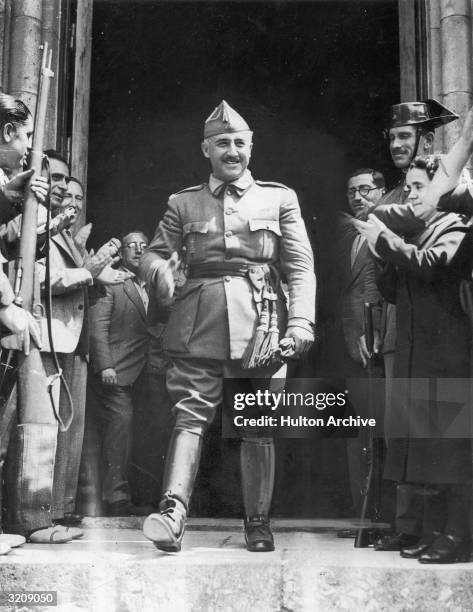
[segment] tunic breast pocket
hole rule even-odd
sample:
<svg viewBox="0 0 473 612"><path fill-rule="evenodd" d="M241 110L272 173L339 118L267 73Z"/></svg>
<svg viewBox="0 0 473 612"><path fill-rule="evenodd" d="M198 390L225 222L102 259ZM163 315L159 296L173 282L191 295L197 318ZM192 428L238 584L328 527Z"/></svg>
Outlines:
<svg viewBox="0 0 473 612"><path fill-rule="evenodd" d="M187 262L190 263L195 256L204 252L205 248L206 238L209 231L209 221L195 221L183 224L183 237L186 248Z"/></svg>
<svg viewBox="0 0 473 612"><path fill-rule="evenodd" d="M271 260L277 258L279 251L279 238L282 236L280 228L279 221L274 219L254 218L249 220L249 227L251 235L252 245L258 255L265 260Z"/></svg>

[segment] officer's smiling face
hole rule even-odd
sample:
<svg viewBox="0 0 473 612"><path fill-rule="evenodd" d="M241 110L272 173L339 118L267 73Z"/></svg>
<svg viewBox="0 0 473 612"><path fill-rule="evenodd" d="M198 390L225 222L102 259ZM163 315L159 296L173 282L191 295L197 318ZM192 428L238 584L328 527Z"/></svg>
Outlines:
<svg viewBox="0 0 473 612"><path fill-rule="evenodd" d="M210 160L213 175L217 178L225 182L230 182L235 180L243 174L247 167L251 158L252 142L252 131L242 131L240 132L219 134L206 139L202 144L202 149L204 156Z"/></svg>
<svg viewBox="0 0 473 612"><path fill-rule="evenodd" d="M415 153L416 143L416 129L412 126L400 126L402 127L391 128L389 131L389 145L392 158L394 165L398 168L407 168L412 160Z"/></svg>

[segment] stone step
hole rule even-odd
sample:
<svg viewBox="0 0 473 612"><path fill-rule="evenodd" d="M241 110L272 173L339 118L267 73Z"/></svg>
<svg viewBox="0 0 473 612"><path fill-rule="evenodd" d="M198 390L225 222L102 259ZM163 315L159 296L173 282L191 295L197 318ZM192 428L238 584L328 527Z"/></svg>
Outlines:
<svg viewBox="0 0 473 612"><path fill-rule="evenodd" d="M442 566L424 566L413 560L402 559L397 552L376 552L371 549L354 549L353 540L336 538L336 529L357 525L356 521L274 520L276 551L269 553L250 553L246 551L240 521L220 519L191 519L180 554L166 554L155 549L138 528L141 519L132 517L121 519L85 519L84 539L57 546L27 544L0 558L0 591L57 590L58 606L49 608L24 607L28 610L59 612L234 612L317 611L378 612L471 610L473 606L473 565L468 563ZM21 608L10 608L18 612Z"/></svg>

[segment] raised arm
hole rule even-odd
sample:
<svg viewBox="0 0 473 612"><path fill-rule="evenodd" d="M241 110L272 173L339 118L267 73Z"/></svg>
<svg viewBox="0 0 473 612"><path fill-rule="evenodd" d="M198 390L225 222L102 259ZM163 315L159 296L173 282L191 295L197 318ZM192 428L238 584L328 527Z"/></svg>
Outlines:
<svg viewBox="0 0 473 612"><path fill-rule="evenodd" d="M441 160L440 165L431 182L425 195L424 201L426 206L436 207L442 195L454 190L458 184L462 171L473 152L473 106L468 112L465 119L461 133L459 138L450 150Z"/></svg>

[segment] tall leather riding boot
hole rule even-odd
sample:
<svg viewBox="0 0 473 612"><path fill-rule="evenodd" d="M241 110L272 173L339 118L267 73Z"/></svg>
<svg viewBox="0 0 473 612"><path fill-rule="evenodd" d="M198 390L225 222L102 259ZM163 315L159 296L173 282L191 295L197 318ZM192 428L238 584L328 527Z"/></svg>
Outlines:
<svg viewBox="0 0 473 612"><path fill-rule="evenodd" d="M275 451L273 439L264 438L244 438L241 443L240 452L242 489L245 512L245 537L248 550L252 552L264 552L274 550L274 542L269 523L269 513L273 491L275 471Z"/></svg>
<svg viewBox="0 0 473 612"><path fill-rule="evenodd" d="M6 531L28 535L33 531L52 526L52 520L51 514L54 464L57 438L57 424L46 424L28 423L18 425L13 429L6 473L7 505Z"/></svg>
<svg viewBox="0 0 473 612"><path fill-rule="evenodd" d="M181 548L188 508L200 461L202 442L202 436L183 430L174 430L168 450L163 481L163 494L158 513L149 515L143 524L143 533L148 539L152 540L158 549L168 552L178 552Z"/></svg>

